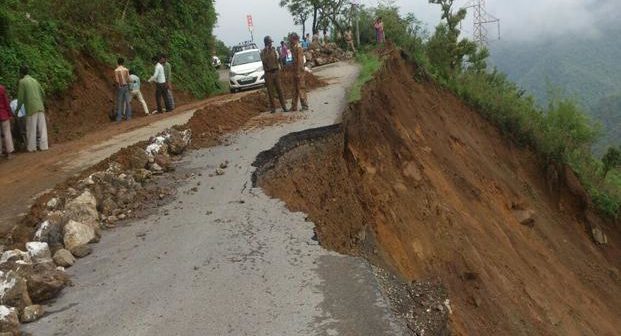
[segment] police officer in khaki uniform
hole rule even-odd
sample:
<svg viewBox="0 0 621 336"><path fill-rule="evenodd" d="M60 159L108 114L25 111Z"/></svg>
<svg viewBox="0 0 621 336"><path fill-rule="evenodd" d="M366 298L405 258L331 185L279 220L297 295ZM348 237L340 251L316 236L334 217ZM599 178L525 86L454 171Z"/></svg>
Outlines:
<svg viewBox="0 0 621 336"><path fill-rule="evenodd" d="M294 60L294 65L293 69L294 73L294 92L291 111L297 111L298 99L301 103L302 107L302 111L309 110L307 99L306 89L305 82L305 72L304 51L300 44L300 40L299 36L295 33L291 34L292 52Z"/></svg>
<svg viewBox="0 0 621 336"><path fill-rule="evenodd" d="M280 65L277 52L273 46L273 41L269 35L264 38L265 47L261 52L261 58L265 74L265 79L272 113L276 113L274 90L277 93L283 112L288 112L284 97L280 77Z"/></svg>

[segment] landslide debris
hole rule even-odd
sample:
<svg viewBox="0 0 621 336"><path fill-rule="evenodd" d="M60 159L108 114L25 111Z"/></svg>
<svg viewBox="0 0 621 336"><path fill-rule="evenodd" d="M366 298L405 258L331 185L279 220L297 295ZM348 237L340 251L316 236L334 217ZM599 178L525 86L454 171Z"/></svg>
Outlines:
<svg viewBox="0 0 621 336"><path fill-rule="evenodd" d="M361 101L351 106L337 132L315 132L314 136L297 135L297 139L284 138L276 148L257 160L256 183L272 196L284 200L291 210L305 212L316 225L317 237L323 246L340 252L365 256L373 263L398 275L406 286L437 281L446 288L450 302L450 330L456 335L616 335L621 328L620 233L590 210L582 188L565 168L546 165L530 150L518 147L504 137L499 130L449 92L428 81L416 82L417 66L408 63L395 51L385 60L382 69L366 87ZM415 296L407 304L392 305L415 321L424 318L425 311L413 309L425 301ZM432 335L443 335L441 329Z"/></svg>

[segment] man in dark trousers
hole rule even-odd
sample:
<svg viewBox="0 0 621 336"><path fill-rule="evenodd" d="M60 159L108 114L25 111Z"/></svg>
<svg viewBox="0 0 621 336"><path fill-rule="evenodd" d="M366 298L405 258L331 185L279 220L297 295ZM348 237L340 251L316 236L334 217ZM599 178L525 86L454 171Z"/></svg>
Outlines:
<svg viewBox="0 0 621 336"><path fill-rule="evenodd" d="M276 113L275 100L275 94L278 94L278 96L283 112L288 112L284 98L280 76L280 64L278 54L273 46L273 41L269 35L264 38L265 47L261 52L261 58L265 75L265 79L272 113Z"/></svg>
<svg viewBox="0 0 621 336"><path fill-rule="evenodd" d="M172 112L172 105L169 98L168 93L168 87L166 79L164 67L165 59L162 54L158 57L154 57L153 60L155 64L155 68L153 76L147 81L156 83L156 97L157 113L163 113L162 109L161 100L163 99L165 104L166 112Z"/></svg>
<svg viewBox="0 0 621 336"><path fill-rule="evenodd" d="M301 111L309 110L307 99L305 80L305 70L304 51L300 44L300 38L295 32L291 36L292 50L294 61L293 71L294 73L294 92L291 111L297 111L298 99L301 103L302 107Z"/></svg>

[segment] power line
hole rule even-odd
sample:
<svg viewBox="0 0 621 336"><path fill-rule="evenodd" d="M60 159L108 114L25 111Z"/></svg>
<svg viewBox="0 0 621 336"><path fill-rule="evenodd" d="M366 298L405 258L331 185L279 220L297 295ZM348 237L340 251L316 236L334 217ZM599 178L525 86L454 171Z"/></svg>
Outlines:
<svg viewBox="0 0 621 336"><path fill-rule="evenodd" d="M462 8L467 9L474 8L474 21L473 36L474 40L479 46L486 47L488 46L489 42L488 38L489 32L486 25L492 24L496 24L497 28L497 35L500 40L500 19L491 14L487 12L486 7L486 0L471 0Z"/></svg>

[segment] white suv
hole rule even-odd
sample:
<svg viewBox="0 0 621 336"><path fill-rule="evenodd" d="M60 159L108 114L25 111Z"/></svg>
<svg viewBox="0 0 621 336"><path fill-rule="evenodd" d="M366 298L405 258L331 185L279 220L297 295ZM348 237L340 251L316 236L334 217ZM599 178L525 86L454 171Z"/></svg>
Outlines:
<svg viewBox="0 0 621 336"><path fill-rule="evenodd" d="M265 85L264 71L260 55L260 49L253 49L239 52L233 56L229 73L230 85L230 91L234 93L243 89L257 87Z"/></svg>

